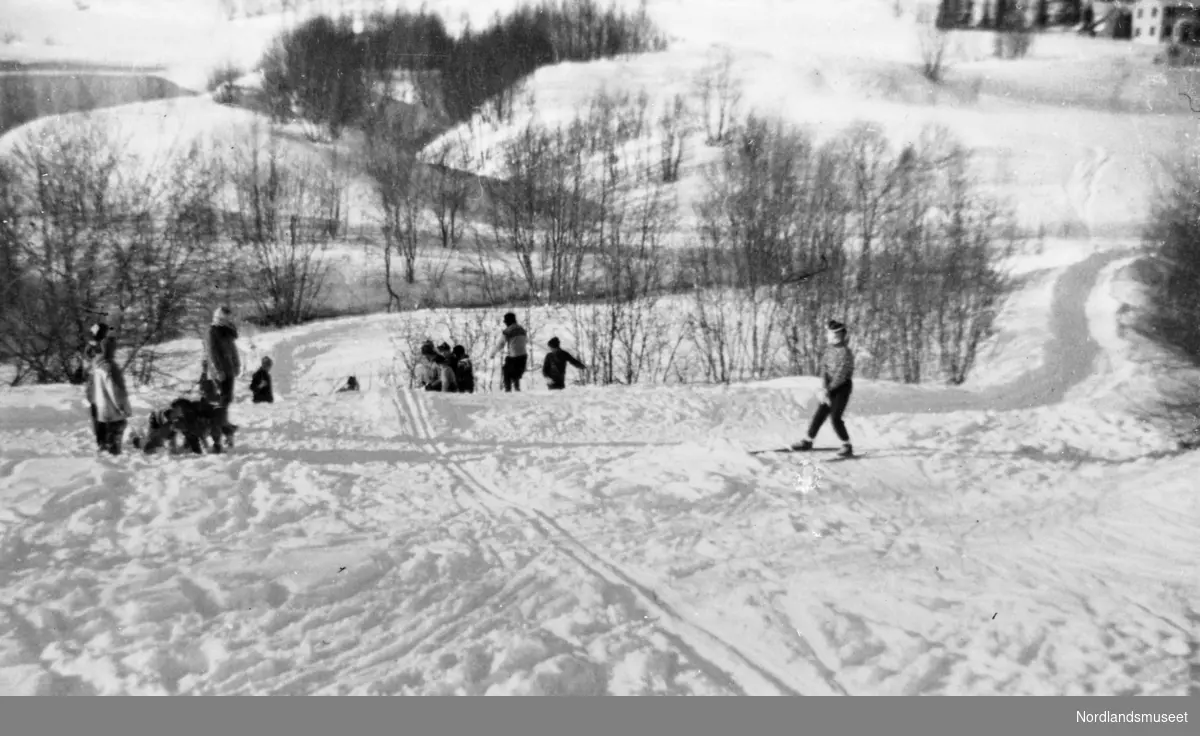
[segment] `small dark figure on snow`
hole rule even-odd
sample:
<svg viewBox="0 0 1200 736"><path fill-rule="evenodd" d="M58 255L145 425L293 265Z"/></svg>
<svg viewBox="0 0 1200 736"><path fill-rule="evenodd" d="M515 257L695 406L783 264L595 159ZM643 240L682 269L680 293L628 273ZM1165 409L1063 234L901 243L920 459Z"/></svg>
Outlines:
<svg viewBox="0 0 1200 736"><path fill-rule="evenodd" d="M459 392L464 393L474 393L474 381L473 366L469 357L466 353L465 347L461 345L455 345L452 352L455 359L454 368L457 387Z"/></svg>
<svg viewBox="0 0 1200 736"><path fill-rule="evenodd" d="M567 366L571 365L582 371L587 371L586 366L565 350L560 347L560 342L557 337L553 337L547 343L550 350L546 355L543 362L542 373L550 390L565 390L565 373Z"/></svg>
<svg viewBox="0 0 1200 736"><path fill-rule="evenodd" d="M505 392L520 391L520 381L527 369L528 357L526 346L527 342L527 333L524 327L518 324L516 315L510 312L504 315L503 320L505 327L502 331L502 339L493 352L493 357L504 351L505 356L502 368L502 378Z"/></svg>
<svg viewBox="0 0 1200 736"><path fill-rule="evenodd" d="M351 392L355 392L359 391L359 384L355 376L352 375L348 377L346 382L338 391L338 393Z"/></svg>
<svg viewBox="0 0 1200 736"><path fill-rule="evenodd" d="M806 438L791 447L796 451L811 450L817 434L826 419L830 419L835 432L842 443L842 449L837 453L839 457L853 457L853 448L842 418L848 404L853 388L854 356L847 344L846 326L832 319L827 326L827 339L830 344L824 357L823 389L820 395L820 402L810 424Z"/></svg>
<svg viewBox="0 0 1200 736"><path fill-rule="evenodd" d="M260 368L252 375L250 386L253 403L274 403L272 378L270 372L273 365L272 358L264 356L262 359Z"/></svg>

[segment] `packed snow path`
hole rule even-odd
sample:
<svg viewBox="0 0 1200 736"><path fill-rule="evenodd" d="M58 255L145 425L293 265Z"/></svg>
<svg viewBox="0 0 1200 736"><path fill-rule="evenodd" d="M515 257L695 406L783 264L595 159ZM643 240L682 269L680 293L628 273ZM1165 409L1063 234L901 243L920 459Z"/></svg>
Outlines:
<svg viewBox="0 0 1200 736"><path fill-rule="evenodd" d="M16 693L363 694L491 693L742 694L1187 693L1197 680L1200 603L1195 535L1200 511L1191 483L1200 461L1174 453L1164 435L1115 409L1103 394L1079 393L1102 372L1104 350L1089 332L1088 300L1098 275L1124 251L1097 254L1065 270L1054 283L1044 348L1022 380L975 392L860 383L850 426L870 458L831 466L787 456L749 456L744 449L792 440L808 420L815 381L801 378L747 386L595 389L445 397L374 384L362 394L315 395L353 363L386 357L389 317L309 327L290 333L272 346L282 401L272 407L237 405L242 440L232 456L99 458L90 453L83 404L75 387L24 389L1 395L0 415L0 691ZM816 483L808 495L797 494L796 475Z"/></svg>

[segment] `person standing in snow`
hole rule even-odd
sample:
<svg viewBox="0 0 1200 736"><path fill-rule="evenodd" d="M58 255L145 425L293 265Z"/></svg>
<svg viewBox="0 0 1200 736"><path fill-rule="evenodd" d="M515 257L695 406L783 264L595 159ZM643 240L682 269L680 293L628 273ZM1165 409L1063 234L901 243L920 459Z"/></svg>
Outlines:
<svg viewBox="0 0 1200 736"><path fill-rule="evenodd" d="M218 415L226 434L237 428L228 421L228 408L233 401L235 380L242 372L240 356L236 343L238 334L231 311L228 307L223 306L216 309L206 339L208 377L214 382L216 391ZM222 452L219 442L214 442L213 453Z"/></svg>
<svg viewBox="0 0 1200 736"><path fill-rule="evenodd" d="M493 352L493 358L504 351L505 355L502 367L502 378L505 392L520 391L520 381L526 371L528 359L527 348L527 334L525 328L518 324L515 313L508 312L504 315L503 320L505 327L502 331L502 339Z"/></svg>
<svg viewBox="0 0 1200 736"><path fill-rule="evenodd" d="M565 350L560 347L560 340L556 337L552 337L547 344L550 350L543 360L542 373L550 390L565 390L565 373L567 366L571 365L582 371L587 371L586 366Z"/></svg>
<svg viewBox="0 0 1200 736"><path fill-rule="evenodd" d="M273 389L270 371L273 365L272 359L268 356L263 356L260 367L251 377L250 388L253 403L273 403Z"/></svg>
<svg viewBox="0 0 1200 736"><path fill-rule="evenodd" d="M792 446L792 450L803 451L811 450L816 436L826 419L830 419L836 434L843 444L838 457L854 456L850 438L842 419L853 389L854 357L847 343L846 325L832 319L827 326L827 337L829 344L824 359L823 386L818 407L811 421L806 438Z"/></svg>
<svg viewBox="0 0 1200 736"><path fill-rule="evenodd" d="M104 323L96 323L90 327L88 342L84 350L84 356L87 367L81 377L86 387L85 391L89 407L93 435L98 449L105 450L105 433L104 428L98 417L97 407L93 397L92 385L93 375L92 369L101 351L102 344L108 335L109 329Z"/></svg>
<svg viewBox="0 0 1200 736"><path fill-rule="evenodd" d="M115 337L105 337L100 343L100 348L93 359L91 379L89 383L88 397L96 412L96 432L99 449L114 455L120 455L123 436L129 419L133 412L130 404L123 374L115 359L117 343Z"/></svg>

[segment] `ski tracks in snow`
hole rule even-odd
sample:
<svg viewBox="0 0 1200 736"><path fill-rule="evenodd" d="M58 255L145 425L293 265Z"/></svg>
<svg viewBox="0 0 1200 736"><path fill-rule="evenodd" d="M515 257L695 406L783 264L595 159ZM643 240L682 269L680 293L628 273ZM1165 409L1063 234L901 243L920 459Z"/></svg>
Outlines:
<svg viewBox="0 0 1200 736"><path fill-rule="evenodd" d="M588 574L627 591L644 610L654 613L657 625L681 653L718 685L732 694L763 695L820 695L845 693L825 668L810 665L802 675L795 671L784 674L697 623L689 621L686 608L664 591L658 591L638 580L636 575L582 543L549 515L510 496L493 483L454 459L444 444L438 442L432 423L423 402L408 389L395 388L393 397L399 421L415 430L417 440L431 449L460 481L466 493L483 513L494 519L500 519L509 513L514 514L557 550L571 559Z"/></svg>

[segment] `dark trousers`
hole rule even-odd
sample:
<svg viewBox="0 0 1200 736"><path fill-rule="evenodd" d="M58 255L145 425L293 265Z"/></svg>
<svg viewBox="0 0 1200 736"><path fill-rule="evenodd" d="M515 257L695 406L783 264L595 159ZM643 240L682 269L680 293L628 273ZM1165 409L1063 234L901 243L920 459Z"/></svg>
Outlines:
<svg viewBox="0 0 1200 736"><path fill-rule="evenodd" d="M93 433L96 443L98 449L105 449L104 445L105 431L101 422L99 422L95 404L90 404L90 414Z"/></svg>
<svg viewBox="0 0 1200 736"><path fill-rule="evenodd" d="M508 392L515 391L520 392L520 381L526 370L528 356L506 357L502 367L502 374L504 391Z"/></svg>
<svg viewBox="0 0 1200 736"><path fill-rule="evenodd" d="M117 455L121 454L121 450L123 435L127 425L126 419L112 422L98 422L98 442L100 449L113 455Z"/></svg>
<svg viewBox="0 0 1200 736"><path fill-rule="evenodd" d="M814 439L827 418L830 420L836 434L843 443L848 443L850 439L842 418L851 395L853 386L852 381L847 381L846 383L834 390L830 391L830 403L819 405L809 426L808 437Z"/></svg>
<svg viewBox="0 0 1200 736"><path fill-rule="evenodd" d="M221 423L222 432L215 432L213 437L215 448L218 452L221 446L220 442L222 435L227 435L233 428L228 418L228 407L233 402L234 384L234 377L230 375L217 383L218 401L216 405L216 411Z"/></svg>

